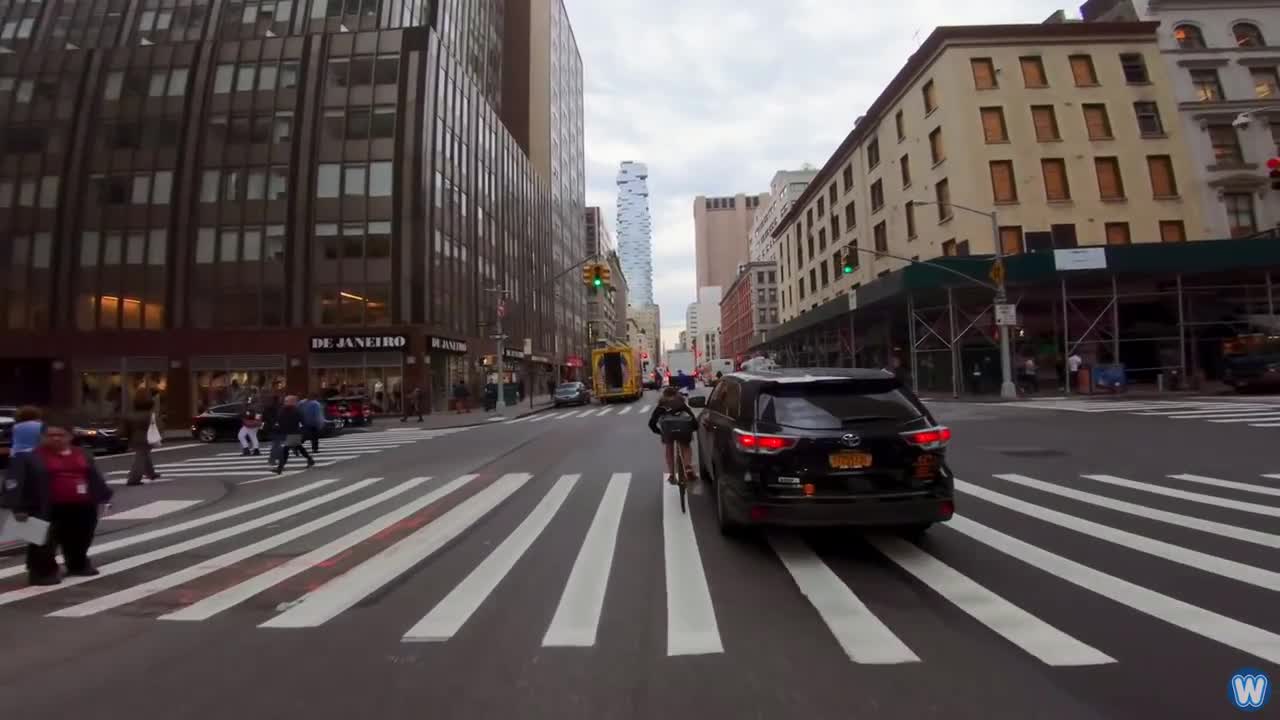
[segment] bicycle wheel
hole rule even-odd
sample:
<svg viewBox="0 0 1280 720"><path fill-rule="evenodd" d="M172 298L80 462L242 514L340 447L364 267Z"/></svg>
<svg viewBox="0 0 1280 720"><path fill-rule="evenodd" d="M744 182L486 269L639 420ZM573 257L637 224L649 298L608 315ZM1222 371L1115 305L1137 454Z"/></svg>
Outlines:
<svg viewBox="0 0 1280 720"><path fill-rule="evenodd" d="M682 460L677 450L676 464L673 468L676 474L677 484L679 494L680 506L682 514L687 512L686 507L686 482L684 468L681 466Z"/></svg>

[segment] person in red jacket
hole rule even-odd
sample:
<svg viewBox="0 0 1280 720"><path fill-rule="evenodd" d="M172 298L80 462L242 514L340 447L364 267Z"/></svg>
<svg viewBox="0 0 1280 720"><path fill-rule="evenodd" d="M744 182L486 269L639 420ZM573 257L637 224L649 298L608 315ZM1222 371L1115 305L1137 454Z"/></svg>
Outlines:
<svg viewBox="0 0 1280 720"><path fill-rule="evenodd" d="M71 428L66 424L46 422L40 445L36 449L15 458L5 480L0 506L12 511L16 520L24 521L33 516L50 523L48 538L43 545L28 544L26 558L29 582L33 585L54 585L60 582L56 553L61 548L68 576L93 576L99 574L89 560L88 553L95 533L100 507L110 500L112 492L90 454L71 444Z"/></svg>

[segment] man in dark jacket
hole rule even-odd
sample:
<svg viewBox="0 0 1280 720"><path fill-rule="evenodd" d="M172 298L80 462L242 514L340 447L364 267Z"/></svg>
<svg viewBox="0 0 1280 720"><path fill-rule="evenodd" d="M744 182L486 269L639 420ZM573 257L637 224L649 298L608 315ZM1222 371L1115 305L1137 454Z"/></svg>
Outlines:
<svg viewBox="0 0 1280 720"><path fill-rule="evenodd" d="M112 492L90 454L72 444L70 426L47 421L39 448L13 458L0 495L0 506L12 512L16 520L24 522L33 517L49 522L49 532L44 545L28 544L26 558L29 581L32 585L54 585L60 583L56 554L60 545L69 576L91 576L99 574L89 561L88 552L94 536L101 506L110 500Z"/></svg>
<svg viewBox="0 0 1280 720"><path fill-rule="evenodd" d="M291 450L306 459L308 468L314 466L315 462L307 451L303 441L303 432L305 425L302 415L298 408L298 397L291 395L285 398L284 403L277 416L272 431L273 447L279 444L281 448L273 472L281 474L286 464Z"/></svg>

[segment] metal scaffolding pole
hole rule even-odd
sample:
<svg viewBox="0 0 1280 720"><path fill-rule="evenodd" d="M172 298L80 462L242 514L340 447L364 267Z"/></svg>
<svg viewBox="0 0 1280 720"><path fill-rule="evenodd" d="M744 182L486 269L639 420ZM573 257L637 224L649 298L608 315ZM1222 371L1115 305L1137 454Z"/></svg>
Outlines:
<svg viewBox="0 0 1280 720"><path fill-rule="evenodd" d="M1118 310L1119 304L1116 275L1112 272L1111 277L1113 335L1112 339L1113 353L1113 362L1117 365L1121 365L1120 350L1120 333L1119 314Z"/></svg>
<svg viewBox="0 0 1280 720"><path fill-rule="evenodd" d="M1186 355L1187 350L1186 345L1186 333L1184 309L1182 273L1177 273L1176 278L1177 300L1179 332L1179 341L1180 379L1184 384L1187 380Z"/></svg>
<svg viewBox="0 0 1280 720"><path fill-rule="evenodd" d="M1063 319L1063 355L1062 362L1067 375L1066 382L1065 394L1070 395L1072 385L1075 379L1071 377L1069 359L1072 352L1070 345L1069 316L1069 311L1067 293L1065 283L1065 279L1060 277L1060 283Z"/></svg>
<svg viewBox="0 0 1280 720"><path fill-rule="evenodd" d="M949 322L949 330L951 371L953 392L953 398L959 398L959 359L957 355L956 319L953 295L953 288L947 287L947 298Z"/></svg>
<svg viewBox="0 0 1280 720"><path fill-rule="evenodd" d="M857 368L858 366L856 339L855 312L850 310L849 315L850 353L851 355L851 367Z"/></svg>
<svg viewBox="0 0 1280 720"><path fill-rule="evenodd" d="M910 347L910 358L912 382L912 391L918 394L919 390L918 375L918 361L916 344L915 339L915 324L916 322L913 295L908 294L908 306L907 310L908 330L908 339Z"/></svg>

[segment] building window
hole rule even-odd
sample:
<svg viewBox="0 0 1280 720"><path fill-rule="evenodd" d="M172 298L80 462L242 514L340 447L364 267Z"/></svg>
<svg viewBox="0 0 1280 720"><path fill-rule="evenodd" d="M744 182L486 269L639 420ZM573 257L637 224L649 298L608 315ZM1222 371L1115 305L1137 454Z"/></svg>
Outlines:
<svg viewBox="0 0 1280 720"><path fill-rule="evenodd" d="M1190 71L1190 75L1198 101L1203 102L1217 102L1224 100L1224 96L1217 69L1196 69Z"/></svg>
<svg viewBox="0 0 1280 720"><path fill-rule="evenodd" d="M1097 157L1094 161L1100 196L1102 200L1122 200L1125 196L1118 160L1114 157Z"/></svg>
<svg viewBox="0 0 1280 720"><path fill-rule="evenodd" d="M999 160L989 162L990 175L993 191L993 198L996 203L1016 203L1018 199L1014 177L1012 160Z"/></svg>
<svg viewBox="0 0 1280 720"><path fill-rule="evenodd" d="M971 61L971 69L976 89L980 90L995 89L998 85L992 59L990 58L973 58Z"/></svg>
<svg viewBox="0 0 1280 720"><path fill-rule="evenodd" d="M828 263L825 259L820 264L820 271L821 287L826 288L829 284L830 278Z"/></svg>
<svg viewBox="0 0 1280 720"><path fill-rule="evenodd" d="M851 164L847 164L844 169L842 174L843 186L843 191L847 192L851 190L853 186L853 174Z"/></svg>
<svg viewBox="0 0 1280 720"><path fill-rule="evenodd" d="M817 213L820 223L825 214L825 207L824 198L818 196L817 203Z"/></svg>
<svg viewBox="0 0 1280 720"><path fill-rule="evenodd" d="M1255 98L1273 98L1280 97L1280 78L1275 67L1263 68L1255 67L1250 69L1255 91Z"/></svg>
<svg viewBox="0 0 1280 720"><path fill-rule="evenodd" d="M1157 102L1134 102L1134 108L1140 135L1144 137L1161 137L1165 134Z"/></svg>
<svg viewBox="0 0 1280 720"><path fill-rule="evenodd" d="M1170 198L1179 195L1170 155L1155 155L1147 158L1154 198Z"/></svg>
<svg viewBox="0 0 1280 720"><path fill-rule="evenodd" d="M946 159L945 158L945 152L942 135L941 126L931 131L929 135L929 140L931 152L931 156L934 166Z"/></svg>
<svg viewBox="0 0 1280 720"><path fill-rule="evenodd" d="M33 30L35 19L30 17L18 19L10 20L0 24L0 40L26 39L30 38Z"/></svg>
<svg viewBox="0 0 1280 720"><path fill-rule="evenodd" d="M884 253L888 251L887 242L887 234L886 225L883 221L876 224L873 230L874 246L877 253Z"/></svg>
<svg viewBox="0 0 1280 720"><path fill-rule="evenodd" d="M1181 24L1174 27L1174 37L1177 44L1180 49L1203 49L1206 47L1203 35L1197 26L1186 24Z"/></svg>
<svg viewBox="0 0 1280 720"><path fill-rule="evenodd" d="M884 197L881 179L877 180L871 185L870 195L870 199L873 213L877 212L882 209L884 202Z"/></svg>
<svg viewBox="0 0 1280 720"><path fill-rule="evenodd" d="M98 174L90 176L91 183L96 189L96 201L102 205L168 205L171 200L173 175L172 171L157 171L126 175L109 176Z"/></svg>
<svg viewBox="0 0 1280 720"><path fill-rule="evenodd" d="M1131 240L1128 222L1107 222L1105 225L1106 244L1110 245L1127 245L1131 244Z"/></svg>
<svg viewBox="0 0 1280 720"><path fill-rule="evenodd" d="M1112 131L1105 105L1099 104L1083 104L1083 110L1085 122L1089 139L1094 141L1113 139Z"/></svg>
<svg viewBox="0 0 1280 720"><path fill-rule="evenodd" d="M851 200L845 207L845 228L852 229L856 227L856 214L855 201Z"/></svg>
<svg viewBox="0 0 1280 720"><path fill-rule="evenodd" d="M833 214L830 219L830 223L832 242L837 242L840 234L840 227L839 216L833 212ZM834 205L833 210L834 212Z"/></svg>
<svg viewBox="0 0 1280 720"><path fill-rule="evenodd" d="M1031 107L1033 122L1038 142L1049 142L1061 140L1059 129L1053 105L1035 105Z"/></svg>
<svg viewBox="0 0 1280 720"><path fill-rule="evenodd" d="M1208 132L1215 159L1216 164L1230 166L1242 164L1244 160L1236 129L1230 125L1212 125L1208 127Z"/></svg>
<svg viewBox="0 0 1280 720"><path fill-rule="evenodd" d="M1050 202L1056 202L1069 201L1071 198L1069 184L1064 159L1057 159L1047 158L1041 160L1042 172L1046 194L1046 199Z"/></svg>
<svg viewBox="0 0 1280 720"><path fill-rule="evenodd" d="M810 268L808 277L809 279L809 291L812 295L812 293L816 293L817 289L817 274L815 268Z"/></svg>
<svg viewBox="0 0 1280 720"><path fill-rule="evenodd" d="M897 140L901 142L905 140L905 123L903 110L898 110L895 114L895 124L897 136Z"/></svg>
<svg viewBox="0 0 1280 720"><path fill-rule="evenodd" d="M900 171L902 183L902 187L905 189L911 185L911 175L908 155L903 155L900 159Z"/></svg>
<svg viewBox="0 0 1280 720"><path fill-rule="evenodd" d="M147 97L180 97L185 95L188 78L188 68L173 68L169 70L155 70L135 69L127 71L112 71L107 73L102 98L113 101L126 97L140 98Z"/></svg>
<svg viewBox="0 0 1280 720"><path fill-rule="evenodd" d="M867 160L869 169L878 166L880 159L880 155L878 142L878 138L873 138L867 146Z"/></svg>
<svg viewBox="0 0 1280 720"><path fill-rule="evenodd" d="M904 203L904 212L907 235L908 239L913 239L917 237L917 233L915 220L914 209L915 205L911 202Z"/></svg>
<svg viewBox="0 0 1280 720"><path fill-rule="evenodd" d="M365 164L348 164L326 163L320 164L318 168L316 198L334 198L342 196L355 197L387 197L391 195L393 187L392 162L384 161Z"/></svg>
<svg viewBox="0 0 1280 720"><path fill-rule="evenodd" d="M237 202L247 200L282 200L288 197L288 168L284 166L268 168L257 168L246 171L238 170L221 171L217 170L205 170L202 174L200 201L205 203L222 202Z"/></svg>
<svg viewBox="0 0 1280 720"><path fill-rule="evenodd" d="M985 107L980 109L980 115L986 144L1005 143L1009 140L1002 107Z"/></svg>
<svg viewBox="0 0 1280 720"><path fill-rule="evenodd" d="M829 202L833 210L834 210L838 197L838 191L836 183L833 182L829 187L828 194Z"/></svg>
<svg viewBox="0 0 1280 720"><path fill-rule="evenodd" d="M382 85L396 85L398 80L399 55L388 55L386 56L369 56L346 58L331 58L328 64L328 78L331 86L343 88L352 87L364 87Z"/></svg>
<svg viewBox="0 0 1280 720"><path fill-rule="evenodd" d="M263 91L296 88L300 69L297 62L278 64L261 64L243 63L239 65L227 64L219 64L215 69L214 94L222 94L234 92Z"/></svg>
<svg viewBox="0 0 1280 720"><path fill-rule="evenodd" d="M928 80L922 88L922 93L924 108L926 115L934 111L938 106L934 81Z"/></svg>
<svg viewBox="0 0 1280 720"><path fill-rule="evenodd" d="M826 231L825 227L818 230L818 249L820 252L824 252L827 244Z"/></svg>
<svg viewBox="0 0 1280 720"><path fill-rule="evenodd" d="M1021 226L1000 226L999 231L1002 252L1006 255L1011 255L1020 254L1023 250L1023 236Z"/></svg>
<svg viewBox="0 0 1280 720"><path fill-rule="evenodd" d="M935 199L937 204L938 218L940 223L951 218L953 213L950 203L949 182L945 178L938 181L935 185Z"/></svg>
<svg viewBox="0 0 1280 720"><path fill-rule="evenodd" d="M1149 84L1149 76L1143 55L1139 53L1121 53L1120 58L1123 73L1127 83L1132 84Z"/></svg>
<svg viewBox="0 0 1280 720"><path fill-rule="evenodd" d="M84 232L81 237L75 284L77 288L76 311L76 326L82 330L123 328L157 330L164 328L165 263L167 254L167 233L163 230L140 229L107 233Z"/></svg>
<svg viewBox="0 0 1280 720"><path fill-rule="evenodd" d="M1234 238L1250 236L1257 232L1253 193L1244 193L1227 193L1223 195L1223 200L1228 219L1231 235Z"/></svg>
<svg viewBox="0 0 1280 720"><path fill-rule="evenodd" d="M1027 56L1019 59L1025 87L1030 88L1043 88L1048 87L1048 85L1042 61L1039 56Z"/></svg>
<svg viewBox="0 0 1280 720"><path fill-rule="evenodd" d="M1073 76L1076 87L1086 87L1099 85L1096 74L1091 55L1069 55L1069 62Z"/></svg>
<svg viewBox="0 0 1280 720"><path fill-rule="evenodd" d="M1185 228L1183 222L1179 220L1174 220L1170 221L1159 221L1159 228L1161 241L1165 243L1177 243L1186 241Z"/></svg>
<svg viewBox="0 0 1280 720"><path fill-rule="evenodd" d="M1263 36L1259 28L1255 24L1244 22L1234 24L1232 29L1234 37L1239 47L1265 47Z"/></svg>
<svg viewBox="0 0 1280 720"><path fill-rule="evenodd" d="M810 233L807 237L808 254L811 260L815 255L814 240L814 236Z"/></svg>
<svg viewBox="0 0 1280 720"><path fill-rule="evenodd" d="M396 115L396 106L378 106L371 108L350 108L346 110L326 110L324 114L324 124L326 135L335 140L353 140L386 139L394 138Z"/></svg>
<svg viewBox="0 0 1280 720"><path fill-rule="evenodd" d="M285 143L291 141L293 113L289 111L267 111L250 115L215 115L209 118L209 128L212 139L227 144L252 144Z"/></svg>
<svg viewBox="0 0 1280 720"><path fill-rule="evenodd" d="M944 257L951 257L956 256L957 252L956 243L955 239L950 239L942 243L942 253Z"/></svg>

